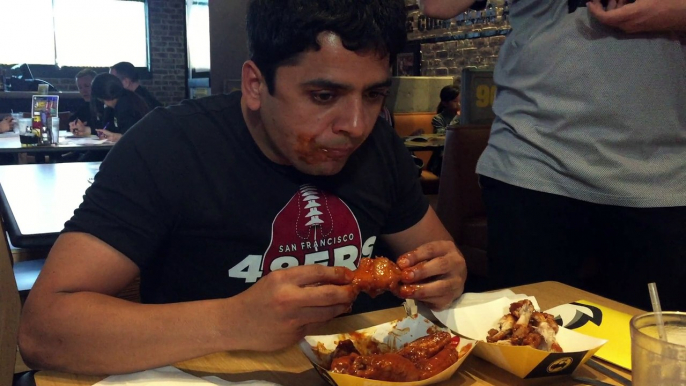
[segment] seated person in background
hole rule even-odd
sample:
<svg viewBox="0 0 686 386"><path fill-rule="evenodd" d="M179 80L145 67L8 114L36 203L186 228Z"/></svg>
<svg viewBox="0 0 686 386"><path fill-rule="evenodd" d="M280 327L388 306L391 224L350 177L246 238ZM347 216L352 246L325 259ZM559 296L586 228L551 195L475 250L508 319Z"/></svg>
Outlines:
<svg viewBox="0 0 686 386"><path fill-rule="evenodd" d="M12 117L11 116L7 116L0 120L0 133L3 133L8 132L13 130L14 121Z"/></svg>
<svg viewBox="0 0 686 386"><path fill-rule="evenodd" d="M451 85L443 87L440 93L440 98L441 100L437 108L437 115L433 117L432 124L435 134L445 134L447 127L459 124L460 114L459 89L456 87Z"/></svg>
<svg viewBox="0 0 686 386"><path fill-rule="evenodd" d="M121 81L113 75L109 74L99 74L93 80L91 88L91 115L98 115L97 111L100 105L107 107L102 120L103 124L103 128L94 128L99 136L106 138L113 142L117 142L126 131L148 113L149 109L148 106L142 98L135 93L124 88ZM73 131L75 135L86 137L93 134L93 128L79 123Z"/></svg>
<svg viewBox="0 0 686 386"><path fill-rule="evenodd" d="M0 122L0 133L5 133L13 131L14 119L10 116L5 116ZM7 165L16 163L15 160L15 156L11 154L0 154L0 165Z"/></svg>
<svg viewBox="0 0 686 386"><path fill-rule="evenodd" d="M126 89L134 92L143 98L151 110L162 105L153 95L150 91L139 83L139 78L138 74L135 70L135 67L130 62L119 62L111 67L109 73L119 78Z"/></svg>
<svg viewBox="0 0 686 386"><path fill-rule="evenodd" d="M69 118L69 126L71 131L76 128L76 125L80 122L85 125L95 125L95 122L91 118L91 108L90 104L91 96L91 84L93 79L97 74L95 71L89 68L84 68L76 74L75 79L78 90L84 101L84 102Z"/></svg>
<svg viewBox="0 0 686 386"><path fill-rule="evenodd" d="M449 306L462 292L466 275L465 260L422 193L414 164L400 137L377 117L391 85L390 69L397 52L404 47L406 13L404 0L338 0L332 3L307 0L251 0L248 6L247 27L251 58L242 67L241 91L198 99L150 112L113 146L76 212L57 240L23 308L19 337L22 357L33 368L48 368L77 373L114 374L153 368L220 351L248 350L273 351L289 347L333 318L348 311L355 297L352 271L363 257L374 257L374 245L384 239L403 270L402 287L413 293L407 296L438 310ZM141 305L114 296L140 274ZM98 96L95 77L92 97Z"/></svg>

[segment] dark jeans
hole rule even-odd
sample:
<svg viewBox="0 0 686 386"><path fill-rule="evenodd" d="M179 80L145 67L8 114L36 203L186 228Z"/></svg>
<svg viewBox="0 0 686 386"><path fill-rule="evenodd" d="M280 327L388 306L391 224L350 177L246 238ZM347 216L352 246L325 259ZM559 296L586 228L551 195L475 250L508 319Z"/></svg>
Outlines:
<svg viewBox="0 0 686 386"><path fill-rule="evenodd" d="M647 283L656 282L663 310L686 310L686 207L652 208L635 208L595 204L552 194L543 193L510 185L481 175L481 183L488 216L488 240L489 274L494 288L551 280L563 282L645 310L651 309Z"/></svg>

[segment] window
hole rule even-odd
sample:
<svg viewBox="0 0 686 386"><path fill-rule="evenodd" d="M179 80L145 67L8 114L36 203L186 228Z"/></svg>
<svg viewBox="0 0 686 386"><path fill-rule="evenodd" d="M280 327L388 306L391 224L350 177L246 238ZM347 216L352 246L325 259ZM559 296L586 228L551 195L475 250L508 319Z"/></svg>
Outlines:
<svg viewBox="0 0 686 386"><path fill-rule="evenodd" d="M210 41L208 0L186 0L187 21L188 57L189 63L189 67L194 73L201 72L209 72L210 68Z"/></svg>
<svg viewBox="0 0 686 386"><path fill-rule="evenodd" d="M5 49L0 50L0 63L5 64L23 63L81 67L108 67L120 61L128 61L139 67L148 67L146 11L145 0L0 0L0 6L6 16L0 24L0 36L5 37L12 36L12 44L4 44ZM21 17L7 17L7 15L24 15Z"/></svg>

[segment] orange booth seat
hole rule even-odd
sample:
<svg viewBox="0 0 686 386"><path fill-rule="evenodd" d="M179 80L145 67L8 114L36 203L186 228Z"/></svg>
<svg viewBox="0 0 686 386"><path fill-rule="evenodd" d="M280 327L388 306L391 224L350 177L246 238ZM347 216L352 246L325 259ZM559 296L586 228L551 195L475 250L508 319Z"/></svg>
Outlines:
<svg viewBox="0 0 686 386"><path fill-rule="evenodd" d="M434 112L414 112L410 113L393 113L394 123L394 128L400 137L404 137L412 135L419 129L423 130L423 134L428 134L433 133L433 127L431 124L432 118L437 114ZM425 194L438 194L439 177L425 169L433 151L414 151L415 156L421 159L424 163L424 169L421 175L421 182Z"/></svg>

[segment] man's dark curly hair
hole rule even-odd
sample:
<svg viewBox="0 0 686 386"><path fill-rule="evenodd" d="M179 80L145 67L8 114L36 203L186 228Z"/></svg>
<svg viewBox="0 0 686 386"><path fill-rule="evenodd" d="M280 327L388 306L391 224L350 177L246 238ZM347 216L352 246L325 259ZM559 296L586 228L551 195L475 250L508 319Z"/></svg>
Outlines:
<svg viewBox="0 0 686 386"><path fill-rule="evenodd" d="M391 64L395 61L396 54L404 47L406 40L406 12L403 0L252 0L248 6L247 21L247 28L250 57L263 74L270 93L274 94L274 81L276 70L280 66L297 63L298 55L309 50L317 50L321 48L317 40L320 33L327 31L332 32L339 36L344 47L351 51L368 51L377 53L380 57L389 56Z"/></svg>

